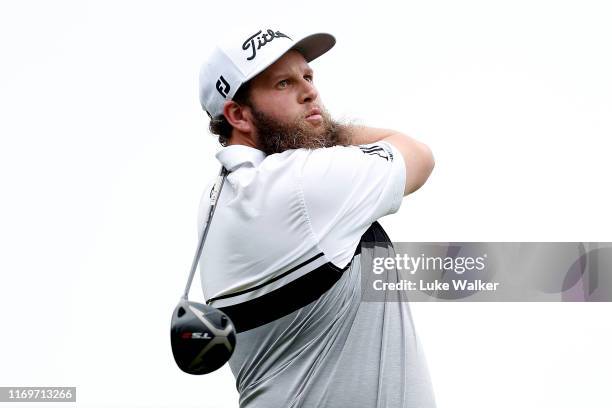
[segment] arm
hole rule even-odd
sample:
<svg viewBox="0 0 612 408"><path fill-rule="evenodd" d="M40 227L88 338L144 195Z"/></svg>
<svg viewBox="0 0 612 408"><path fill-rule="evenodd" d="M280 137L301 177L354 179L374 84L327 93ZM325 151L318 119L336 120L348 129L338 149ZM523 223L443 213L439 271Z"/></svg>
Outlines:
<svg viewBox="0 0 612 408"><path fill-rule="evenodd" d="M434 160L432 152L425 144L421 143L406 135L392 130L366 127L362 126L349 125L343 128L349 144L354 145L368 144L383 141L390 143L402 154L406 168L406 183L403 195L407 195L417 190L425 183L432 171L434 166Z"/></svg>

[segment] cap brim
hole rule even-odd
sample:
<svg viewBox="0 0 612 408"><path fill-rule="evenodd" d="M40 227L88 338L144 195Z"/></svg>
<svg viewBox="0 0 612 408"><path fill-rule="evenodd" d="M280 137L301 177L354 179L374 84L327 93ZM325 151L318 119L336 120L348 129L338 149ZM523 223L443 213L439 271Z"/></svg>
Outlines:
<svg viewBox="0 0 612 408"><path fill-rule="evenodd" d="M335 44L336 40L331 34L325 33L318 33L307 36L296 43L289 49L294 49L300 52L308 62L313 60L330 50Z"/></svg>

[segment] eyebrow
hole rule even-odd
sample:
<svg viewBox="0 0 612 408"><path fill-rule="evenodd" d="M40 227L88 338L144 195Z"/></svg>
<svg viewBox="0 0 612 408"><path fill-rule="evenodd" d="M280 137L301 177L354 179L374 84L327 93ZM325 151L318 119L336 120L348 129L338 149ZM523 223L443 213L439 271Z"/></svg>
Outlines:
<svg viewBox="0 0 612 408"><path fill-rule="evenodd" d="M281 72L271 77L271 83L275 83L282 79L289 77L292 75L291 71L281 71ZM308 67L304 70L304 75L314 75L314 72L312 68Z"/></svg>

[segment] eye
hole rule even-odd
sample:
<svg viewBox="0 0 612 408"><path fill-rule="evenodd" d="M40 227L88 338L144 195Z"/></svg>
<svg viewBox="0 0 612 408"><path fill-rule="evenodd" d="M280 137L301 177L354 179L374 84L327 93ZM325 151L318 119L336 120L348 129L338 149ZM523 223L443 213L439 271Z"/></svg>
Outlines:
<svg viewBox="0 0 612 408"><path fill-rule="evenodd" d="M313 81L313 75L309 74L308 74L304 76L304 79L308 80L307 81L312 83Z"/></svg>
<svg viewBox="0 0 612 408"><path fill-rule="evenodd" d="M283 79L277 83L277 86L280 88L286 88L288 86L289 82L287 79Z"/></svg>

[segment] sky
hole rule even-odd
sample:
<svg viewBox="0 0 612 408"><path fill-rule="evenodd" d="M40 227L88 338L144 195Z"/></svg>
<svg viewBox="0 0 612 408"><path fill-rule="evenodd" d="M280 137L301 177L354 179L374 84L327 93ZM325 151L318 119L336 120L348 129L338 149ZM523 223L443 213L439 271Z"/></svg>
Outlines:
<svg viewBox="0 0 612 408"><path fill-rule="evenodd" d="M216 138L207 132L207 117L198 102L198 67L225 33L273 25L286 33L331 32L338 41L332 50L311 64L322 100L333 115L343 120L401 131L429 145L437 164L425 187L405 199L399 212L380 221L396 242L539 241L602 242L611 241L610 193L612 117L612 54L610 50L612 7L606 1L441 1L311 2L99 1L10 1L0 4L0 176L2 192L0 203L0 322L4 329L0 351L0 386L76 386L78 407L235 407L239 404L233 377L227 366L202 378L180 373L171 356L168 332L172 310L181 296L197 243L197 209L204 189L218 171ZM612 402L608 389L612 334L611 303L412 303L413 318L425 350L439 407L609 407ZM196 278L190 299L203 301Z"/></svg>

